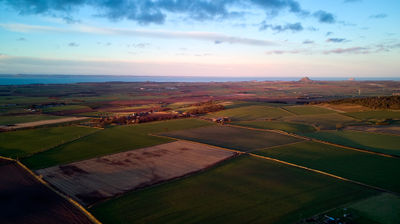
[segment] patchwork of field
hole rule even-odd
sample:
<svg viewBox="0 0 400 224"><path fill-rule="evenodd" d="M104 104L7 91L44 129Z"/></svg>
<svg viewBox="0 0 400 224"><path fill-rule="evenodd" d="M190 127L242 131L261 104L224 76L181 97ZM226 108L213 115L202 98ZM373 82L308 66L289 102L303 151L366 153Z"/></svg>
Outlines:
<svg viewBox="0 0 400 224"><path fill-rule="evenodd" d="M213 125L212 123L195 119L183 119L179 120L173 120L147 123L136 125L117 126L101 130L91 135L82 138L73 142L68 143L34 155L21 161L32 169L40 169L61 164L65 164L77 161L88 159L99 156L110 154L166 143L173 140L170 139L152 136L149 135L149 133L165 132L169 131L200 127Z"/></svg>
<svg viewBox="0 0 400 224"><path fill-rule="evenodd" d="M229 109L221 111L215 113L211 113L206 115L208 117L230 117L233 121L242 120L248 120L267 119L265 118L273 119L292 115L292 114L278 107L274 107L261 105L254 105L250 106L246 106Z"/></svg>
<svg viewBox="0 0 400 224"><path fill-rule="evenodd" d="M97 129L84 127L70 126L64 127L56 127L35 129L25 130L6 132L0 133L0 155L13 158L17 158L26 157L31 155L57 146L71 141L79 138L93 133L97 131Z"/></svg>
<svg viewBox="0 0 400 224"><path fill-rule="evenodd" d="M89 118L87 117L65 117L61 118L46 120L40 120L31 122L21 123L16 124L11 126L0 126L1 129L10 130L18 129L35 127L40 126L56 124L61 123L71 122L85 120Z"/></svg>
<svg viewBox="0 0 400 224"><path fill-rule="evenodd" d="M13 125L19 123L24 123L38 121L45 120L49 120L53 119L62 118L62 117L50 115L36 114L34 115L28 115L10 116L0 116L0 125Z"/></svg>
<svg viewBox="0 0 400 224"><path fill-rule="evenodd" d="M64 106L60 106L48 107L44 109L43 108L43 112L49 113L54 112L64 111L73 110L91 110L91 108L87 106L83 105L62 105Z"/></svg>
<svg viewBox="0 0 400 224"><path fill-rule="evenodd" d="M149 188L129 193L117 198L96 205L90 209L103 223L291 223L331 208L376 194L374 191L349 183L289 166L266 160L247 156L240 156L206 172L190 177Z"/></svg>
<svg viewBox="0 0 400 224"><path fill-rule="evenodd" d="M309 125L296 123L283 122L275 121L240 121L236 122L232 122L232 124L242 126L261 129L265 129L280 130L285 131L291 133L297 133L314 132L315 128Z"/></svg>
<svg viewBox="0 0 400 224"><path fill-rule="evenodd" d="M346 146L358 148L391 155L395 155L400 156L400 147L399 149L400 141L400 136L388 135L376 133L372 133L356 131L342 130L344 131L324 131L312 133L305 133L306 136Z"/></svg>
<svg viewBox="0 0 400 224"><path fill-rule="evenodd" d="M398 171L400 168L400 160L396 158L391 158L337 147L309 141L299 143L257 151L256 154L273 158L292 163L333 174L342 177L368 184L373 186L400 193L400 175Z"/></svg>
<svg viewBox="0 0 400 224"><path fill-rule="evenodd" d="M399 111L379 110L377 111L370 111L358 112L346 113L347 116L353 117L357 119L364 120L368 120L391 119L400 119L400 111Z"/></svg>
<svg viewBox="0 0 400 224"><path fill-rule="evenodd" d="M303 115L291 116L285 117L280 120L282 120L286 122L299 123L310 125L317 127L322 130L327 130L336 129L338 125L342 126L346 124L356 123L358 121L355 119L341 114L335 113L330 113L328 114Z"/></svg>
<svg viewBox="0 0 400 224"><path fill-rule="evenodd" d="M400 135L400 126L386 125L370 125L366 126L349 126L344 129L348 130L361 131L377 133L388 134Z"/></svg>
<svg viewBox="0 0 400 224"><path fill-rule="evenodd" d="M66 200L42 184L15 162L3 160L0 160L0 174L1 178L0 191L0 215L2 224L38 224L49 223L92 224L92 222L79 210Z"/></svg>
<svg viewBox="0 0 400 224"><path fill-rule="evenodd" d="M175 138L189 140L231 149L248 152L269 147L274 146L296 142L301 140L296 138L272 132L251 130L243 128L224 126L219 125L217 126L212 126L186 130L182 131L177 131L165 133L161 133L161 135Z"/></svg>
<svg viewBox="0 0 400 224"><path fill-rule="evenodd" d="M296 115L307 115L320 114L337 113L334 111L329 109L321 108L323 107L311 106L287 106L282 108Z"/></svg>
<svg viewBox="0 0 400 224"><path fill-rule="evenodd" d="M371 110L370 108L362 106L363 105L353 104L330 104L324 103L322 104L318 104L318 106L333 110L344 113L345 112L357 112Z"/></svg>
<svg viewBox="0 0 400 224"><path fill-rule="evenodd" d="M186 175L209 167L223 160L225 160L235 155L236 153L220 149L210 146L183 141L173 142L116 154L49 168L36 171L39 174L46 180L64 192L87 205L102 199L109 198L127 191L148 186L168 180Z"/></svg>

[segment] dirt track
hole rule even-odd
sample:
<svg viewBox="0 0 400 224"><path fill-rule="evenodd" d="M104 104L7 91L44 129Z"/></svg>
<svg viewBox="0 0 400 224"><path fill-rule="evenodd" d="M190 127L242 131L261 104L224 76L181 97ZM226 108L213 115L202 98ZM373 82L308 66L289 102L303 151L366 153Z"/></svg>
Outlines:
<svg viewBox="0 0 400 224"><path fill-rule="evenodd" d="M28 128L33 127L46 125L53 124L69 122L73 121L77 121L81 120L88 119L88 117L66 117L64 118L48 120L45 120L32 122L22 123L16 124L12 126L0 126L0 129L11 130L24 128Z"/></svg>
<svg viewBox="0 0 400 224"><path fill-rule="evenodd" d="M94 203L100 200L118 195L127 191L147 186L186 175L206 168L235 155L236 153L227 151L211 146L204 145L183 141L178 141L169 143L130 151L68 164L48 168L37 171L44 179L63 192L81 202L87 205Z"/></svg>
<svg viewBox="0 0 400 224"><path fill-rule="evenodd" d="M14 161L0 160L0 223L5 224L25 224L27 223L32 224L55 223L62 224L66 223L81 224L86 224L93 223L73 205L63 198L42 184Z"/></svg>

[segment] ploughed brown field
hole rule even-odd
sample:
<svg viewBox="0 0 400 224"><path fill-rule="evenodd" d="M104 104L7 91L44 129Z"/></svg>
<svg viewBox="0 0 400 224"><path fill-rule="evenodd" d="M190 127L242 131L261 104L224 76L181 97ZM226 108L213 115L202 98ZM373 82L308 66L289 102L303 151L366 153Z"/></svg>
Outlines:
<svg viewBox="0 0 400 224"><path fill-rule="evenodd" d="M25 170L15 162L6 160L0 160L0 175L1 179L0 190L0 223L5 224L34 224L55 223L88 224L92 223L83 213L66 200L42 184Z"/></svg>
<svg viewBox="0 0 400 224"><path fill-rule="evenodd" d="M184 141L176 141L170 143L119 153L77 162L65 165L60 165L48 168L37 170L38 174L42 175L44 179L62 191L86 205L132 190L155 184L189 174L209 167L221 161L229 158L235 155L235 153L210 146Z"/></svg>

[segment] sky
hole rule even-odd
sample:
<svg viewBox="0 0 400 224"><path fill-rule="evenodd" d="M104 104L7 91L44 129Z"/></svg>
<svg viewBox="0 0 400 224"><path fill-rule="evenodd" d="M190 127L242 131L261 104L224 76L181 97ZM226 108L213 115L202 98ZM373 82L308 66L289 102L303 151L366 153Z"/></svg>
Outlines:
<svg viewBox="0 0 400 224"><path fill-rule="evenodd" d="M400 77L400 0L202 0L0 0L0 74L55 74L169 76L284 77Z"/></svg>

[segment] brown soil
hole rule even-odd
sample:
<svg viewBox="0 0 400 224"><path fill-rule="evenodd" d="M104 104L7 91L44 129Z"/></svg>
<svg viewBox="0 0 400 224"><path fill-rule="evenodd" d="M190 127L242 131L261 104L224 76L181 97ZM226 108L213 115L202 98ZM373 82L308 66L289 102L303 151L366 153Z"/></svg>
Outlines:
<svg viewBox="0 0 400 224"><path fill-rule="evenodd" d="M0 161L0 223L5 224L27 224L62 223L86 224L93 223L73 205L38 181L30 174L15 162L9 161Z"/></svg>
<svg viewBox="0 0 400 224"><path fill-rule="evenodd" d="M186 175L206 168L235 155L235 153L219 149L215 147L198 144L184 141L177 141L175 142L124 152L69 164L66 166L56 166L36 171L46 180L57 188L79 201L87 205L94 203L100 200L118 195L128 191L144 187Z"/></svg>
<svg viewBox="0 0 400 224"><path fill-rule="evenodd" d="M69 122L82 120L87 119L89 119L86 117L66 117L64 118L48 120L37 121L33 122L21 123L11 126L0 126L1 129L10 130L33 127L46 125L53 124Z"/></svg>

